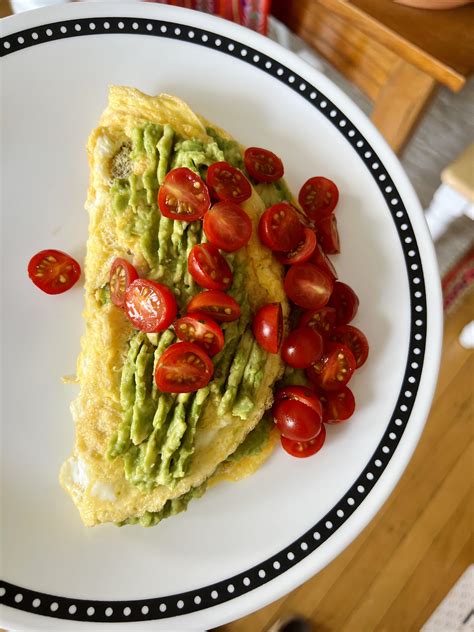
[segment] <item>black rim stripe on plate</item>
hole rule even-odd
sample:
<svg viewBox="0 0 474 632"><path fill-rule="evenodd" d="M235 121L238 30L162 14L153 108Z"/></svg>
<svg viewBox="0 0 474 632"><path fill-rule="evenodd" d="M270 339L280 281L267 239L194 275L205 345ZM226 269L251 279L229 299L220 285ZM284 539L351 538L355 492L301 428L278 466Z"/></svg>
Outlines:
<svg viewBox="0 0 474 632"><path fill-rule="evenodd" d="M279 553L248 570L223 581L184 593L143 600L123 601L97 601L68 598L46 594L13 585L7 582L0 582L0 603L25 611L62 619L101 622L118 622L160 619L192 613L243 595L284 573L316 549L338 530L369 494L390 460L402 436L411 414L418 389L424 360L427 325L425 286L421 260L414 232L405 207L386 169L373 149L349 119L323 94L290 69L257 50L215 33L177 23L139 18L110 18L96 17L53 23L15 33L0 39L0 55L4 56L48 41L95 34L120 33L147 35L174 39L207 47L253 65L285 84L321 112L339 131L364 163L379 187L396 226L404 255L409 283L411 310L410 340L405 374L396 406L383 437L367 465L353 485L329 512L312 528Z"/></svg>

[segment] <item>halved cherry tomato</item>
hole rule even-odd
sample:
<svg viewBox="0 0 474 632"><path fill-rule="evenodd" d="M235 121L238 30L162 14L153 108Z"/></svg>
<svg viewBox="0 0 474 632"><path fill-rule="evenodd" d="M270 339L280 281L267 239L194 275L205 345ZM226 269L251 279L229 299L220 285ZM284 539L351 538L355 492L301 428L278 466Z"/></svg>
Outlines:
<svg viewBox="0 0 474 632"><path fill-rule="evenodd" d="M283 331L283 320L281 303L272 303L265 305L258 309L253 318L253 333L259 345L265 350L270 353L278 353L281 343Z"/></svg>
<svg viewBox="0 0 474 632"><path fill-rule="evenodd" d="M326 431L324 425L323 425L318 435L314 438L305 442L301 442L290 440L283 436L281 438L281 442L282 446L286 452L295 457L304 458L311 456L318 452L322 447L326 438Z"/></svg>
<svg viewBox="0 0 474 632"><path fill-rule="evenodd" d="M259 222L258 231L261 242L273 251L290 252L304 239L304 230L296 211L288 202L282 202L269 207L261 216Z"/></svg>
<svg viewBox="0 0 474 632"><path fill-rule="evenodd" d="M316 235L312 229L304 227L304 238L290 253L276 253L275 255L278 261L283 265L289 265L306 262L311 258L317 245Z"/></svg>
<svg viewBox="0 0 474 632"><path fill-rule="evenodd" d="M284 399L289 399L296 400L312 409L315 412L317 416L322 417L323 411L322 405L320 399L313 390L305 386L297 385L292 386L288 386L281 389L276 393L274 402L276 404Z"/></svg>
<svg viewBox="0 0 474 632"><path fill-rule="evenodd" d="M243 173L238 169L226 162L218 162L212 164L208 169L206 178L208 185L217 199L224 201L232 201L236 203L240 203L250 198L252 191L251 185Z"/></svg>
<svg viewBox="0 0 474 632"><path fill-rule="evenodd" d="M190 222L200 219L210 207L210 197L208 189L205 182L195 173L187 167L180 167L172 170L166 175L165 179L158 192L158 206L163 216L175 220L179 220Z"/></svg>
<svg viewBox="0 0 474 632"><path fill-rule="evenodd" d="M353 354L356 361L356 368L360 368L366 361L368 356L369 350L368 340L361 330L351 325L341 325L330 332L329 339L333 341L339 342L347 346Z"/></svg>
<svg viewBox="0 0 474 632"><path fill-rule="evenodd" d="M206 353L196 344L188 342L178 342L167 348L158 360L155 371L155 381L158 389L163 392L184 393L193 392L205 387L213 376L214 368L212 361Z"/></svg>
<svg viewBox="0 0 474 632"><path fill-rule="evenodd" d="M176 318L177 310L177 305L175 297L171 290L166 286L151 280L141 279L136 279L127 288L125 292L124 307L125 313L136 328L147 333L158 332L168 328Z"/></svg>
<svg viewBox="0 0 474 632"><path fill-rule="evenodd" d="M230 322L236 320L240 317L241 311L239 304L232 297L220 290L208 290L200 293L194 296L189 303L187 309L188 313L203 312L209 315L215 320L219 322Z"/></svg>
<svg viewBox="0 0 474 632"><path fill-rule="evenodd" d="M294 441L309 441L318 435L321 430L322 420L321 416L316 414L311 408L302 403L297 400L291 399L283 399L274 405L272 411L275 423L283 436Z"/></svg>
<svg viewBox="0 0 474 632"><path fill-rule="evenodd" d="M39 252L32 257L28 265L28 273L29 277L36 286L44 292L51 295L60 294L70 289L77 281L81 274L81 269L79 263L68 254L54 249L48 249Z"/></svg>
<svg viewBox="0 0 474 632"><path fill-rule="evenodd" d="M112 302L119 307L123 307L125 296L125 291L130 284L138 278L138 274L134 266L123 258L116 258L112 265L110 273L110 293Z"/></svg>
<svg viewBox="0 0 474 632"><path fill-rule="evenodd" d="M344 387L341 391L335 392L328 392L321 394L320 398L323 406L323 422L330 424L338 424L350 418L354 412L355 408L355 399L353 393L348 387Z"/></svg>
<svg viewBox="0 0 474 632"><path fill-rule="evenodd" d="M301 317L299 323L299 327L309 326L323 336L325 336L335 327L336 321L336 310L332 307L327 306L317 310L313 310L304 312Z"/></svg>
<svg viewBox="0 0 474 632"><path fill-rule="evenodd" d="M298 200L305 213L313 220L318 221L331 215L335 208L339 198L339 192L337 187L334 182L324 177L313 177L306 181L299 192Z"/></svg>
<svg viewBox="0 0 474 632"><path fill-rule="evenodd" d="M347 284L337 281L334 284L333 292L329 300L328 305L335 308L336 312L336 325L344 325L349 323L354 318L357 313L359 304L359 300L355 292Z"/></svg>
<svg viewBox="0 0 474 632"><path fill-rule="evenodd" d="M308 378L317 386L327 391L335 391L340 390L347 384L356 368L355 358L349 348L340 343L331 342L327 342L321 359L306 370Z"/></svg>
<svg viewBox="0 0 474 632"><path fill-rule="evenodd" d="M281 159L272 152L268 150L256 147L249 147L244 154L244 164L249 174L256 180L260 182L274 182L283 176L284 168Z"/></svg>
<svg viewBox="0 0 474 632"><path fill-rule="evenodd" d="M316 265L325 272L335 281L338 277L336 270L334 266L323 250L318 242L310 261Z"/></svg>
<svg viewBox="0 0 474 632"><path fill-rule="evenodd" d="M333 282L329 275L310 263L303 263L292 266L288 271L284 280L284 288L287 295L295 304L306 309L318 309L326 305L331 295L333 287Z"/></svg>
<svg viewBox="0 0 474 632"><path fill-rule="evenodd" d="M231 201L216 203L204 216L203 225L203 229L208 241L218 248L227 252L233 252L241 248L247 244L252 234L252 223L250 218L246 212L239 206Z"/></svg>
<svg viewBox="0 0 474 632"><path fill-rule="evenodd" d="M297 328L290 333L283 342L281 355L285 363L294 368L307 368L319 360L323 351L323 338L319 333L310 327L306 326Z"/></svg>
<svg viewBox="0 0 474 632"><path fill-rule="evenodd" d="M187 342L192 342L203 348L210 356L216 355L224 346L224 335L220 326L203 312L194 312L179 319L174 323L174 327L177 337L181 340Z"/></svg>
<svg viewBox="0 0 474 632"><path fill-rule="evenodd" d="M214 290L227 290L231 286L233 278L232 272L227 262L216 247L209 243L195 245L191 250L188 257L188 270L198 284L204 288Z"/></svg>
<svg viewBox="0 0 474 632"><path fill-rule="evenodd" d="M320 221L316 225L316 229L318 240L326 254L336 254L340 253L340 241L337 226L337 221L335 215L330 215L330 216Z"/></svg>

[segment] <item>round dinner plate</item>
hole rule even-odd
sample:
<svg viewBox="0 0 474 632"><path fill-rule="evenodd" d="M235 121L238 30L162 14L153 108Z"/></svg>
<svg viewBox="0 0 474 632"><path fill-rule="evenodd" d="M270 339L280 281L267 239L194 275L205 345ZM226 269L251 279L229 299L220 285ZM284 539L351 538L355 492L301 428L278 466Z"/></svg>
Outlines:
<svg viewBox="0 0 474 632"><path fill-rule="evenodd" d="M2 20L2 142L2 440L1 625L13 629L71 629L120 621L122 629L201 630L236 619L284 595L324 567L360 533L385 501L402 474L422 432L434 392L439 365L442 325L441 294L434 250L418 200L400 164L374 127L353 103L323 75L272 41L234 24L201 13L151 4L81 4L56 6ZM89 180L85 143L106 104L109 84L131 85L153 95L163 91L181 97L196 111L234 135L242 144L269 147L284 160L287 181L294 192L312 175L324 175L336 181L341 193L337 211L343 254L333 257L340 279L352 285L361 299L355 323L366 333L370 344L369 360L351 381L358 410L348 423L329 427L324 449L313 458L296 460L278 449L256 474L236 484L226 483L214 487L181 514L153 528L103 526L85 529L73 504L57 483L59 466L72 450L74 430L69 407L78 387L61 383L61 376L74 373L83 326L81 282L66 294L51 298L36 290L25 273L31 255L44 248L64 249L83 262L88 220L83 207Z"/></svg>

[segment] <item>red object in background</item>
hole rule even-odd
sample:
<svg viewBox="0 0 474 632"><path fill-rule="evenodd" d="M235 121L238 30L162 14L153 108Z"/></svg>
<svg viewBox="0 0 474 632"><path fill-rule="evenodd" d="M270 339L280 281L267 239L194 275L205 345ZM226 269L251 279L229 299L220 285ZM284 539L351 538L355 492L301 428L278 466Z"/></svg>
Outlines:
<svg viewBox="0 0 474 632"><path fill-rule="evenodd" d="M231 20L256 31L262 34L267 34L267 21L270 10L271 0L145 0L147 1L193 9L216 15Z"/></svg>

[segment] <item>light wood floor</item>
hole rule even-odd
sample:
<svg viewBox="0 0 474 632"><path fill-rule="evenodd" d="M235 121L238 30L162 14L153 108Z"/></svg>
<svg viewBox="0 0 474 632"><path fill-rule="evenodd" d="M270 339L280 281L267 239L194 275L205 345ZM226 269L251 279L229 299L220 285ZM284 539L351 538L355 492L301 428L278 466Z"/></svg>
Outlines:
<svg viewBox="0 0 474 632"><path fill-rule="evenodd" d="M382 510L350 547L319 574L286 597L247 617L219 628L219 632L263 632L281 616L297 612L311 619L315 632L417 632L466 568L473 560L473 452L472 448L474 409L474 352L463 349L458 342L458 336L464 325L474 317L474 292L446 318L441 370L436 396L423 436L406 472Z"/></svg>

